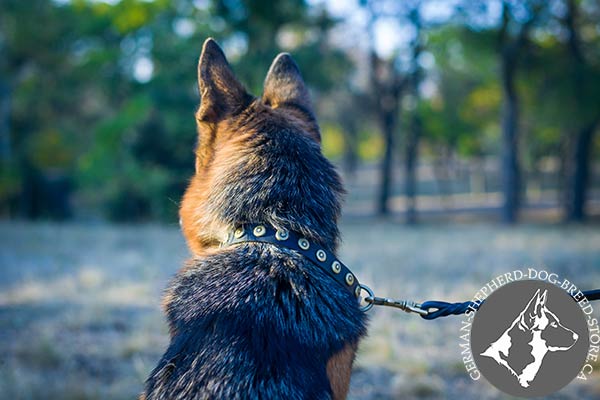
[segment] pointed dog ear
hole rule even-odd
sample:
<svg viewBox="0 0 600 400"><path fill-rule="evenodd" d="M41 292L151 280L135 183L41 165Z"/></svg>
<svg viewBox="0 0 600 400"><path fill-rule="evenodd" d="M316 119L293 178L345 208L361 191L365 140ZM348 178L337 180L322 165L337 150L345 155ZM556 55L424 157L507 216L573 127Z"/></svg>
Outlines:
<svg viewBox="0 0 600 400"><path fill-rule="evenodd" d="M520 315L520 323L523 328L530 328L531 326L533 316L537 315L538 309L538 305L540 297L540 289L538 289L529 301L527 305Z"/></svg>
<svg viewBox="0 0 600 400"><path fill-rule="evenodd" d="M300 107L305 111L313 115L312 107L308 92L297 65L288 53L280 53L274 60L268 72L264 82L263 101L266 104L276 108L281 105L286 103Z"/></svg>
<svg viewBox="0 0 600 400"><path fill-rule="evenodd" d="M198 65L198 82L201 99L201 105L196 115L197 121L210 122L217 122L229 116L234 115L247 105L251 97L246 91L243 86L236 78L223 52L219 46L212 38L208 38L204 43Z"/></svg>
<svg viewBox="0 0 600 400"><path fill-rule="evenodd" d="M547 299L547 290L545 290L542 294L538 294L536 298L535 311L535 315L540 317L543 313L542 309L545 307Z"/></svg>
<svg viewBox="0 0 600 400"><path fill-rule="evenodd" d="M523 320L526 326L530 326L529 323L531 318L537 317L541 317L543 314L543 308L545 307L547 296L547 289L542 294L541 289L538 289L534 295L530 300L527 306L523 312Z"/></svg>

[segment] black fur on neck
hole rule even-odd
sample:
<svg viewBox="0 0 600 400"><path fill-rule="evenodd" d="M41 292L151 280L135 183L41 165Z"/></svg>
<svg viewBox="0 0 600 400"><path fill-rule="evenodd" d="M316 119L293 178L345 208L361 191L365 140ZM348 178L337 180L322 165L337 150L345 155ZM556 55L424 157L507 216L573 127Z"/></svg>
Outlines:
<svg viewBox="0 0 600 400"><path fill-rule="evenodd" d="M231 228L249 223L267 223L277 228L283 228L301 233L310 240L332 251L336 249L339 239L337 223L341 208L341 201L344 191L340 178L331 164L321 153L319 144L291 124L281 124L262 120L255 129L255 134L251 137L235 165L231 166L222 176L217 177L218 181L209 197L210 201L209 209ZM240 121L248 127L248 121Z"/></svg>

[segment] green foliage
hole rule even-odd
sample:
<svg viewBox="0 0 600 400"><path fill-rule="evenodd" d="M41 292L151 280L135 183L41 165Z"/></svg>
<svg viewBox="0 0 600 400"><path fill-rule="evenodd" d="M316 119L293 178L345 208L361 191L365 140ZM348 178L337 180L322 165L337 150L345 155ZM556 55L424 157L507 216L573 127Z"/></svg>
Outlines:
<svg viewBox="0 0 600 400"><path fill-rule="evenodd" d="M373 135L371 130L360 130L358 137L358 154L361 159L368 161L374 161L380 158L383 153L385 147L383 139L380 135Z"/></svg>
<svg viewBox="0 0 600 400"><path fill-rule="evenodd" d="M428 48L434 57L438 76L438 90L431 99L422 100L420 111L424 121L424 130L425 138L430 145L452 150L465 157L479 156L493 154L498 147L499 117L501 95L496 74L496 56L490 49L493 44L493 36L485 32L474 33L459 26L447 26L434 31L428 36Z"/></svg>
<svg viewBox="0 0 600 400"><path fill-rule="evenodd" d="M331 31L340 22L327 13L325 6L302 0L197 0L122 0L117 2L32 0L3 0L0 5L0 104L9 103L9 116L0 115L0 213L30 217L67 216L70 204L76 204L81 215L98 215L118 220L176 219L177 203L193 171L196 137L193 114L199 102L195 72L202 41L212 35L222 44L237 74L255 96L261 93L264 76L274 56L283 50L293 53L314 96L323 132L323 150L327 156L340 160L351 146L360 160L376 161L385 153L368 81L368 52L360 46L337 47L329 41ZM434 159L457 155L464 158L499 156L502 101L497 22L478 23L469 10L470 2L462 2L464 12L440 25L424 25L422 54L435 60L424 68L423 86L433 87L416 105L406 101L398 114L403 125L396 142L402 146L414 109L422 119L422 148ZM600 117L600 36L597 25L600 9L591 2L575 1L579 11L576 23L585 63L577 62L570 56L564 18L559 9L545 6L519 58L516 79L519 102L522 158L526 168L533 169L544 159L561 157L583 123ZM396 50L400 70L410 55ZM514 1L510 9L529 9L529 2ZM511 24L508 34L514 38L516 32Z"/></svg>
<svg viewBox="0 0 600 400"><path fill-rule="evenodd" d="M343 133L340 126L336 124L326 123L321 125L322 148L323 154L327 157L331 159L338 159L341 157L344 146L344 138Z"/></svg>
<svg viewBox="0 0 600 400"><path fill-rule="evenodd" d="M196 136L193 113L198 104L195 70L202 42L209 35L220 40L240 77L257 96L262 90L262 81L274 56L282 50L292 51L306 74L307 83L317 92L329 90L351 68L346 55L322 45L321 38L335 23L324 11L313 14L303 0L269 1L213 1L209 2L124 0L113 3L78 0L56 3L50 0L6 0L0 5L0 84L8 83L11 108L10 122L11 166L2 170L0 203L31 202L31 208L38 203L23 190L52 178L57 169L66 180L76 183L73 188L77 203L85 215L101 214L115 220L135 220L155 218L176 221L177 203L193 170ZM70 192L61 197L68 202ZM53 215L41 210L42 215Z"/></svg>

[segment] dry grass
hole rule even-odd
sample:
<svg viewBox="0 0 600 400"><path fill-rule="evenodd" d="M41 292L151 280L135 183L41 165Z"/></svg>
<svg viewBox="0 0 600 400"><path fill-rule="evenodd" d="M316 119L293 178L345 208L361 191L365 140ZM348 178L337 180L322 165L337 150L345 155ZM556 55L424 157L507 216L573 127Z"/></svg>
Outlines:
<svg viewBox="0 0 600 400"><path fill-rule="evenodd" d="M178 229L153 226L99 226L0 223L0 399L132 399L140 391L145 377L160 356L167 343L166 327L159 306L162 289L188 255ZM482 225L432 225L409 229L397 224L369 220L343 223L344 244L340 255L361 279L380 294L420 300L433 299L459 301L469 299L481 285L497 274L522 266L544 266L562 275L571 277L584 288L600 287L600 228L580 226L526 226L511 228ZM353 379L351 399L431 398L505 398L485 382L472 383L461 368L458 344L459 319L451 318L429 322L396 310L372 310L370 336L361 346ZM554 398L598 398L600 394L600 373L591 381L569 385Z"/></svg>

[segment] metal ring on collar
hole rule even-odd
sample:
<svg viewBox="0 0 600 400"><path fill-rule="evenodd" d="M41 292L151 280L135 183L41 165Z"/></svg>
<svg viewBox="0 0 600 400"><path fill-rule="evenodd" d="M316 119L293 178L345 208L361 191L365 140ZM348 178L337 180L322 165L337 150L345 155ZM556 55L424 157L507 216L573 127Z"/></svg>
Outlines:
<svg viewBox="0 0 600 400"><path fill-rule="evenodd" d="M360 311L365 312L369 311L373 306L373 302L369 302L366 300L367 298L371 298L371 300L374 296L374 292L367 286L363 284L359 284L361 290L365 290L368 294L369 296L365 298L366 305L361 307L360 306Z"/></svg>

